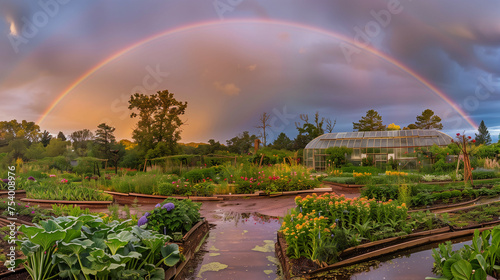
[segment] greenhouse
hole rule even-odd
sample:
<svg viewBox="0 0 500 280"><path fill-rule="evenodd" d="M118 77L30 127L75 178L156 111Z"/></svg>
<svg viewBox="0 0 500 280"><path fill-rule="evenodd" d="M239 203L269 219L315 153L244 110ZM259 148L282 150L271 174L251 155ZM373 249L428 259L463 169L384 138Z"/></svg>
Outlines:
<svg viewBox="0 0 500 280"><path fill-rule="evenodd" d="M452 138L441 131L433 130L414 129L413 130L379 131L345 132L324 134L312 140L304 149L304 160L306 167L318 170L323 170L329 167L330 165L327 159L326 149L333 147L345 147L353 149L351 154L346 157L347 161L355 165L364 165L369 164L381 167L390 161L395 161L403 168L414 168L421 164L430 164L432 160L432 156L429 152L430 147L434 145L441 146L446 146L452 142Z"/></svg>

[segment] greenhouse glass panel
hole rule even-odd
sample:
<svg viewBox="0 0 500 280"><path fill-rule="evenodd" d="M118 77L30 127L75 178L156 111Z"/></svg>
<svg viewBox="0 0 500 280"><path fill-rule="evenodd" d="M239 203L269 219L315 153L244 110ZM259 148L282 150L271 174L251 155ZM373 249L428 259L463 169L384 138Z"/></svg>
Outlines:
<svg viewBox="0 0 500 280"><path fill-rule="evenodd" d="M362 139L361 141L361 139L357 139L353 141L355 142L354 143L353 148L360 148L361 146Z"/></svg>
<svg viewBox="0 0 500 280"><path fill-rule="evenodd" d="M364 137L366 138L370 138L375 137L376 132L374 131L368 131L367 133L366 131Z"/></svg>
<svg viewBox="0 0 500 280"><path fill-rule="evenodd" d="M390 147L394 147L394 139L387 139L387 146Z"/></svg>
<svg viewBox="0 0 500 280"><path fill-rule="evenodd" d="M401 140L400 139L402 138L395 138L394 141L394 147L400 147L401 145Z"/></svg>
<svg viewBox="0 0 500 280"><path fill-rule="evenodd" d="M381 147L381 139L375 139L374 143L374 147Z"/></svg>
<svg viewBox="0 0 500 280"><path fill-rule="evenodd" d="M368 139L368 142L367 147L374 147L374 139Z"/></svg>
<svg viewBox="0 0 500 280"><path fill-rule="evenodd" d="M414 146L414 138L407 138L407 146Z"/></svg>
<svg viewBox="0 0 500 280"><path fill-rule="evenodd" d="M404 147L408 145L407 140L407 138L401 138L401 145L400 143L401 147Z"/></svg>

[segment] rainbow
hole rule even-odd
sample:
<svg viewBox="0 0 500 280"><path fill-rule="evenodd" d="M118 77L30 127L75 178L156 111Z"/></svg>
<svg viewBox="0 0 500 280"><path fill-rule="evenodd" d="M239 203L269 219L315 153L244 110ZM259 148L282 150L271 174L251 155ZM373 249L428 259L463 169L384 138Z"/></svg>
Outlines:
<svg viewBox="0 0 500 280"><path fill-rule="evenodd" d="M62 100L74 89L97 71L109 63L134 50L144 45L163 37L190 30L201 27L214 26L226 24L242 23L259 24L267 24L290 27L308 30L344 41L349 44L374 55L383 60L387 61L408 74L430 90L447 103L462 117L468 122L473 129L476 129L478 126L458 105L454 103L450 97L431 83L402 63L372 47L363 45L344 35L326 30L320 28L292 22L265 19L251 20L246 19L244 20L237 20L211 21L191 24L179 27L174 29L170 29L143 39L113 54L96 65L83 74L72 83L65 89L59 95L44 112L41 117L36 121L39 126L57 105Z"/></svg>

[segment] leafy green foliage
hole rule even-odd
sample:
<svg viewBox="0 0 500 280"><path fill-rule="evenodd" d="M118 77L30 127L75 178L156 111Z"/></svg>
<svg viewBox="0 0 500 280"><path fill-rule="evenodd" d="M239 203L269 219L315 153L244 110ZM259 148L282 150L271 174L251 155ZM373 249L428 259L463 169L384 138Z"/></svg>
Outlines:
<svg viewBox="0 0 500 280"><path fill-rule="evenodd" d="M433 249L433 253L435 272L443 277L440 278L426 277L426 279L443 279L472 280L479 279L484 280L489 275L493 276L493 272L499 270L500 252L500 226L496 226L491 230L485 230L480 234L478 230L475 230L471 245L466 245L458 251L452 251L451 242L447 242L444 244L440 244L438 249Z"/></svg>
<svg viewBox="0 0 500 280"><path fill-rule="evenodd" d="M134 226L130 226L128 221L122 222L114 221L110 223L104 223L98 216L83 215L78 217L73 216L54 218L32 227L22 225L20 231L24 233L24 238L16 242L26 257L23 261L26 268L32 279L49 279L55 277L78 279L162 279L163 269L159 266L163 263L169 266L175 265L180 258L177 244L166 244L170 237Z"/></svg>
<svg viewBox="0 0 500 280"><path fill-rule="evenodd" d="M367 111L366 116L364 116L360 119L358 123L353 122L353 129L359 131L384 131L386 126L382 124L382 118L377 111L376 111L372 109Z"/></svg>
<svg viewBox="0 0 500 280"><path fill-rule="evenodd" d="M353 149L344 147L329 147L331 148L326 149L325 153L328 154L327 161L332 164L332 166L338 168L345 164L346 164L346 155L350 155L352 153Z"/></svg>
<svg viewBox="0 0 500 280"><path fill-rule="evenodd" d="M191 228L194 225L200 220L200 215L199 211L202 203L195 203L188 199L180 200L171 198L167 198L162 204L158 204L153 211L149 212L150 213L147 217L147 228L160 233L171 235L175 232L187 233ZM163 206L168 203L173 203L176 208L169 210Z"/></svg>

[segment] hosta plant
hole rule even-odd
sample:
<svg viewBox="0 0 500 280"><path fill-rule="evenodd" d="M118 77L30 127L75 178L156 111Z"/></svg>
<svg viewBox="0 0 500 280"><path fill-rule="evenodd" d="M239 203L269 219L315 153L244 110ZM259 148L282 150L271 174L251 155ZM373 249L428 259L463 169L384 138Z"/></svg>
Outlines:
<svg viewBox="0 0 500 280"><path fill-rule="evenodd" d="M164 279L164 271L161 265L174 266L180 258L177 244L169 244L170 237L134 226L130 226L128 221L105 223L100 217L89 215L83 215L79 217L70 216L54 218L34 226L28 226L22 225L19 230L25 235L17 242L26 258L22 261L32 279L80 279Z"/></svg>

